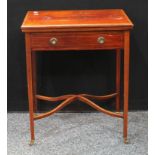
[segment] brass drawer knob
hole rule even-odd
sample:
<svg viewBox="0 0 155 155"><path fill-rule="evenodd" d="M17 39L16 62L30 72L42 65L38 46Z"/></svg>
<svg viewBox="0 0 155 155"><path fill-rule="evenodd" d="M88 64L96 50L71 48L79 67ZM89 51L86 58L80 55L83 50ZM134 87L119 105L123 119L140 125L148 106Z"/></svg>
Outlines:
<svg viewBox="0 0 155 155"><path fill-rule="evenodd" d="M50 44L54 45L57 44L58 40L57 38L52 38L49 40Z"/></svg>
<svg viewBox="0 0 155 155"><path fill-rule="evenodd" d="M98 37L97 42L101 44L103 44L105 41L104 37Z"/></svg>

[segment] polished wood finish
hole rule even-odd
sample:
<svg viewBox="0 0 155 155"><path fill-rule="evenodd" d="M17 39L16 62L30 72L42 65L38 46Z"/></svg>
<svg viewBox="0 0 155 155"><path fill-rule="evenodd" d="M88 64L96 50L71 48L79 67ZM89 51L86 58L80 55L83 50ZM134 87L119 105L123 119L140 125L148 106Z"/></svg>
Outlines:
<svg viewBox="0 0 155 155"><path fill-rule="evenodd" d="M73 97L69 97L65 99L62 103L57 106L57 107L50 111L42 114L36 115L34 115L34 118L35 120L43 118L51 115L56 112L60 110L64 107L71 103L72 102L76 100L76 96L71 96Z"/></svg>
<svg viewBox="0 0 155 155"><path fill-rule="evenodd" d="M128 122L128 106L129 90L129 63L130 49L129 51L130 47L130 38L129 40L130 35L129 31L125 31L127 32L124 32L124 40L125 38L124 45L124 124L123 122L124 128L124 133L123 131L124 137L124 142L126 143L128 142L127 138Z"/></svg>
<svg viewBox="0 0 155 155"><path fill-rule="evenodd" d="M114 117L118 117L123 118L123 115L119 113L112 112L103 108L102 108L94 103L94 102L85 97L81 96L80 95L78 99L83 102L86 103L95 109L106 114Z"/></svg>
<svg viewBox="0 0 155 155"><path fill-rule="evenodd" d="M31 140L32 142L35 138L34 135L34 119L33 115L34 111L34 93L33 89L34 91L33 86L34 86L33 83L33 78L32 67L33 69L32 62L32 56L31 47L30 34L28 33L25 34L26 50L26 56L27 72L27 78L28 92L29 106L29 110L30 124L31 136Z"/></svg>
<svg viewBox="0 0 155 155"><path fill-rule="evenodd" d="M106 10L71 10L65 11L67 10L57 11L28 11L27 15L26 16L22 25L22 31L25 32L31 32L48 31L48 32L52 30L53 31L67 30L71 31L84 29L87 31L91 30L91 28L94 28L102 30L128 30L132 28L134 26L123 10L119 9L110 9Z"/></svg>
<svg viewBox="0 0 155 155"><path fill-rule="evenodd" d="M37 74L36 69L36 53L34 52L32 52L32 71L33 85L33 101L34 99L33 103L33 107L35 112L37 112L37 99L35 98L35 94L37 94L37 83L36 85L37 82L36 77L37 79L36 74Z"/></svg>
<svg viewBox="0 0 155 155"><path fill-rule="evenodd" d="M71 95L64 95L57 97L51 97L40 95L38 95L34 96L38 99L42 100L51 101L51 102L64 100L70 97L77 96L78 95L73 94L69 94ZM79 97L80 96L86 97L90 99L102 100L103 101L114 97L117 96L117 93L115 93L111 94L102 96L91 95L87 94L78 94Z"/></svg>
<svg viewBox="0 0 155 155"><path fill-rule="evenodd" d="M24 33L25 31L26 49L27 78L28 84L29 108L30 119L31 141L31 145L34 141L34 121L49 116L54 113L60 110L67 105L71 104L73 101L78 100L89 105L97 110L106 114L114 117L123 118L123 130L124 142L127 142L128 114L128 102L129 94L128 96L129 82L129 37L130 31L134 25L132 23L123 10L119 9L115 9L111 10L90 10L50 11L28 11L21 28ZM72 94L55 97L44 96L40 94L37 94L36 77L36 52L39 51L47 52L45 51L81 50L103 50L105 49L115 49L116 53L116 89L113 94L99 96L95 95L83 94ZM119 112L120 110L120 75L121 49L124 49L124 107L123 114ZM44 100L52 102L59 101L63 101L57 107L47 112L40 114L36 114L37 108L37 100ZM116 112L112 112L101 107L96 104L93 100L99 100L103 101L109 99L115 97L116 101Z"/></svg>
<svg viewBox="0 0 155 155"><path fill-rule="evenodd" d="M60 33L62 32L58 33L43 33L45 34L39 33L32 33L31 37L32 49L33 50L39 50L43 51L50 50L82 50L80 49L85 50L103 49L110 49L123 48L124 44L123 39L124 41L124 38L123 33L119 33L111 32L108 33L104 32L66 32ZM56 38L57 39L57 43L53 45L53 44L50 43L50 39L52 38ZM98 40L101 37L103 37L105 42L103 43L99 43Z"/></svg>
<svg viewBox="0 0 155 155"><path fill-rule="evenodd" d="M36 95L37 98L43 100L50 101L54 101L65 100L55 108L52 110L48 112L42 114L36 115L34 117L35 120L43 118L51 115L56 112L60 110L65 106L69 104L75 100L79 100L89 105L99 111L111 116L116 117L123 118L123 115L120 113L118 113L112 112L101 107L96 104L92 101L90 99L106 100L116 96L117 94L116 93L112 94L103 96L97 96L85 94L73 95L66 95L58 97L49 97L38 95Z"/></svg>
<svg viewBox="0 0 155 155"><path fill-rule="evenodd" d="M121 56L121 51L122 50L118 49L116 51L116 90L117 94L116 99L116 111L118 111L119 113L120 109L120 70Z"/></svg>

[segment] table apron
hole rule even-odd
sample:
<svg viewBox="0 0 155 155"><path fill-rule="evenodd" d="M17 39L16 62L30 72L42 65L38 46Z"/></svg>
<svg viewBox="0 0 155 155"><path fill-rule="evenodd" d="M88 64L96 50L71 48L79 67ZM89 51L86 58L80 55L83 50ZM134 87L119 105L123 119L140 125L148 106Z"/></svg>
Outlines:
<svg viewBox="0 0 155 155"><path fill-rule="evenodd" d="M113 49L120 49L124 47L124 33L120 32L61 32L55 33L57 32L53 32L48 33L31 33L31 46L32 50L44 51L48 51L52 50L56 51L63 50L94 50Z"/></svg>

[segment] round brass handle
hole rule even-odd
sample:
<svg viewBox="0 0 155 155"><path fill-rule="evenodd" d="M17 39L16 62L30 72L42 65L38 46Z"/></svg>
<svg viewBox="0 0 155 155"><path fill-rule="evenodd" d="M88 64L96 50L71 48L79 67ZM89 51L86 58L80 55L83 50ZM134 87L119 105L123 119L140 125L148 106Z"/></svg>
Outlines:
<svg viewBox="0 0 155 155"><path fill-rule="evenodd" d="M57 44L58 40L57 38L52 38L49 40L50 44L54 45Z"/></svg>
<svg viewBox="0 0 155 155"><path fill-rule="evenodd" d="M98 37L97 42L101 44L103 44L105 41L104 37Z"/></svg>

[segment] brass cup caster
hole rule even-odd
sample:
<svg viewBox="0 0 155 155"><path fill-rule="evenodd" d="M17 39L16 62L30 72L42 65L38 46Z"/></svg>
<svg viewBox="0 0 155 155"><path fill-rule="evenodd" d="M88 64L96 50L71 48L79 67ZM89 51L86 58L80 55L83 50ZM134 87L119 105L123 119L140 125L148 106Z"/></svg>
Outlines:
<svg viewBox="0 0 155 155"><path fill-rule="evenodd" d="M124 143L127 144L129 143L127 138L124 138Z"/></svg>
<svg viewBox="0 0 155 155"><path fill-rule="evenodd" d="M34 140L31 140L29 144L30 146L34 145Z"/></svg>

